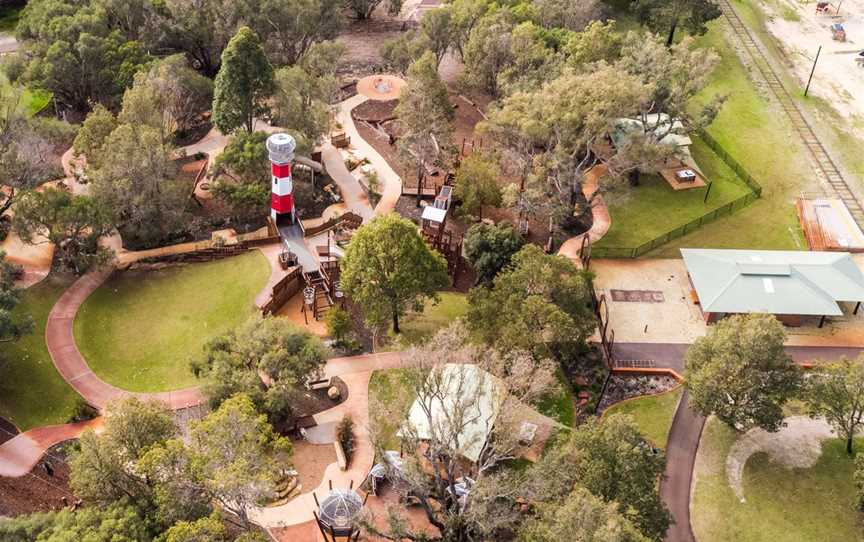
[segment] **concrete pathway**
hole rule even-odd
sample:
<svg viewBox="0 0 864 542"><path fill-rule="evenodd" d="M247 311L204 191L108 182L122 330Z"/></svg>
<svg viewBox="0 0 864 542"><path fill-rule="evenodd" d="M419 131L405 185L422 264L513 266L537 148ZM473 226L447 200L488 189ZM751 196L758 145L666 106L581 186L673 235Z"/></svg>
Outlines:
<svg viewBox="0 0 864 542"><path fill-rule="evenodd" d="M91 404L103 411L110 401L127 396L135 396L145 399L157 399L163 401L174 410L196 405L201 403L205 400L196 387L168 392L152 393L139 393L123 390L105 382L92 372L78 349L74 338L73 325L74 319L81 305L110 275L113 270L109 268L89 272L77 280L60 298L49 313L46 325L45 338L49 353L56 368L63 378L83 397Z"/></svg>
<svg viewBox="0 0 864 542"><path fill-rule="evenodd" d="M611 219L608 209L601 195L597 195L591 208L593 221L590 230L581 234L567 239L559 249L558 254L562 255L574 260L579 260L580 256L579 252L582 246L583 238L587 236L589 245L597 242L606 234L611 226ZM602 164L591 168L585 175L585 181L583 185L583 194L590 201L599 188L599 180L607 171L607 167Z"/></svg>
<svg viewBox="0 0 864 542"><path fill-rule="evenodd" d="M338 423L345 414L351 414L355 424L356 450L348 469L344 471L340 470L337 463L330 464L326 469L318 488L311 488L282 506L256 508L250 511L250 518L265 528L283 528L305 524L314 519L313 512L317 510L312 493L315 492L319 497L327 494L331 480L334 487L347 488L352 481L355 488L364 481L373 465L375 452L369 436L368 387L372 372L376 370L395 368L403 365L403 355L398 352L371 354L328 360L324 371L328 377L339 376L348 386L348 400L313 417L318 425L327 425Z"/></svg>
<svg viewBox="0 0 864 542"><path fill-rule="evenodd" d="M84 431L91 428L100 433L103 428L102 418L98 417L90 421L59 425L46 426L33 429L17 435L0 446L0 477L18 477L25 476L37 464L48 449L55 445L68 440L79 438Z"/></svg>
<svg viewBox="0 0 864 542"><path fill-rule="evenodd" d="M660 484L660 495L672 515L674 522L668 531L665 540L669 542L695 542L690 522L690 512L689 508L693 469L705 418L689 408L689 394L685 389L673 420L666 448L667 459L665 472Z"/></svg>
<svg viewBox="0 0 864 542"><path fill-rule="evenodd" d="M367 158L376 172L381 183L380 191L382 196L375 208L375 215L386 214L394 210L402 191L402 180L385 159L367 142L360 136L351 116L351 110L369 99L359 94L339 103L336 118L350 138L351 145L356 149L361 156Z"/></svg>

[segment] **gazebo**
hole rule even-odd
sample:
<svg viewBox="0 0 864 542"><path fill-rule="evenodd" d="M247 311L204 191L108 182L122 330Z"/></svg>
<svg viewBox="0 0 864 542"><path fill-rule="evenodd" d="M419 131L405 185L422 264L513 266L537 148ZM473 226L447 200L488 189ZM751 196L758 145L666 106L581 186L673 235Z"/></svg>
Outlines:
<svg viewBox="0 0 864 542"><path fill-rule="evenodd" d="M352 542L358 540L361 532L359 522L360 516L365 503L365 498L361 498L359 494L353 490L353 483L346 489L334 489L331 481L329 494L319 502L317 495L312 493L319 510L313 513L320 530L326 541L331 542L337 542L337 538Z"/></svg>

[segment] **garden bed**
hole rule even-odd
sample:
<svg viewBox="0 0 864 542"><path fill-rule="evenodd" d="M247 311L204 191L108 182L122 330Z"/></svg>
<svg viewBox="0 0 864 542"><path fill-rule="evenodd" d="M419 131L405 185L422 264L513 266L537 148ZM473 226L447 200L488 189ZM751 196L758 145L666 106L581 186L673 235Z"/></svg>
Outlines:
<svg viewBox="0 0 864 542"><path fill-rule="evenodd" d="M680 384L677 380L670 376L662 375L641 376L621 375L616 374L611 376L598 410L602 412L621 401L637 397L648 396L663 393L676 387Z"/></svg>
<svg viewBox="0 0 864 542"><path fill-rule="evenodd" d="M9 517L36 512L45 512L72 505L76 500L69 485L69 469L66 459L66 450L70 443L61 443L49 449L45 457L50 464L51 474L49 475L44 466L45 460L41 461L25 476L13 478L0 477L0 515Z"/></svg>

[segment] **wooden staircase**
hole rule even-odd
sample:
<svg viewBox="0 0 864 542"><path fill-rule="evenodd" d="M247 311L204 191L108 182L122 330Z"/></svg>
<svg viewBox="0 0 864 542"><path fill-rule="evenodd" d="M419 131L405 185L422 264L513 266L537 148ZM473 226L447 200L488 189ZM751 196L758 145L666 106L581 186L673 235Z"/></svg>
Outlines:
<svg viewBox="0 0 864 542"><path fill-rule="evenodd" d="M334 304L331 293L332 283L330 277L323 268L316 271L308 272L303 274L307 287L314 288L314 298L312 309L314 317L318 321Z"/></svg>

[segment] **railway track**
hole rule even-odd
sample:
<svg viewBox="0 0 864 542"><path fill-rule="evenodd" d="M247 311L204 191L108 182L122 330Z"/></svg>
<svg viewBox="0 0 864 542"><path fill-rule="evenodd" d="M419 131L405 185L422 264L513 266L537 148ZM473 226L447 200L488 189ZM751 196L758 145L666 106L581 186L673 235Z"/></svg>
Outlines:
<svg viewBox="0 0 864 542"><path fill-rule="evenodd" d="M828 196L837 198L843 201L858 226L864 229L864 207L849 187L842 173L821 142L812 127L772 66L762 48L750 30L743 22L729 0L716 0L731 28L750 57L770 90L791 122L802 142L807 149L819 174L825 182Z"/></svg>

